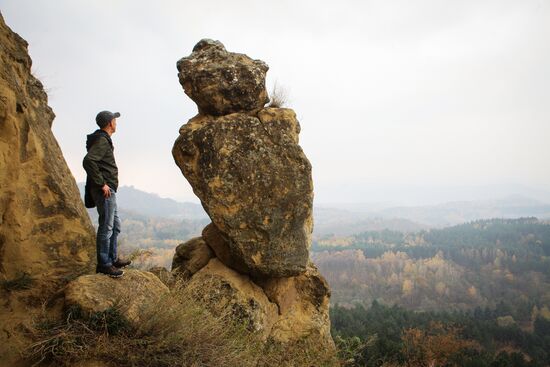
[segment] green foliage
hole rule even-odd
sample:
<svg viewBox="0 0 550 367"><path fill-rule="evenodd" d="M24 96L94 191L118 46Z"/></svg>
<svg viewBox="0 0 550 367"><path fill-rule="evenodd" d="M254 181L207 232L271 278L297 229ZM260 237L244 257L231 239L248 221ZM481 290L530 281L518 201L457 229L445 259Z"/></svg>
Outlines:
<svg viewBox="0 0 550 367"><path fill-rule="evenodd" d="M427 358L428 352L411 350L404 347L404 332L414 330L409 336L433 340L432 322L460 329L460 338L478 343L480 348L464 348L458 353L448 353L447 366L550 366L550 326L548 307L550 303L550 224L533 218L483 220L447 228L409 233L390 231L365 232L355 236L349 241L348 250L326 251L314 253L313 257L322 273L326 275L333 292L333 301L344 303L331 308L332 331L335 340L354 340L357 336L363 344L370 339L376 342L364 346L354 360L355 366L410 366L414 358ZM452 345L461 345L459 339L446 339ZM415 345L429 345L427 341Z"/></svg>
<svg viewBox="0 0 550 367"><path fill-rule="evenodd" d="M362 340L359 336L344 337L340 335L337 335L333 338L338 352L338 356L340 360L346 366L353 366L362 360L362 355L364 350L368 347L370 347L375 344L378 338L376 334L367 338L367 340Z"/></svg>
<svg viewBox="0 0 550 367"><path fill-rule="evenodd" d="M459 337L466 341L472 340L480 345L481 349L464 349L453 357L453 365L462 366L545 366L550 364L550 321L537 317L533 333L521 329L515 325L502 327L497 325L498 310L479 310L467 312L416 312L397 306L386 306L374 301L369 309L359 304L348 309L336 304L331 310L332 334L344 353L350 344L361 347L354 357L353 366L405 365L410 356L406 357L403 336L405 331L413 328L424 332L428 335L432 335L434 322L460 330Z"/></svg>

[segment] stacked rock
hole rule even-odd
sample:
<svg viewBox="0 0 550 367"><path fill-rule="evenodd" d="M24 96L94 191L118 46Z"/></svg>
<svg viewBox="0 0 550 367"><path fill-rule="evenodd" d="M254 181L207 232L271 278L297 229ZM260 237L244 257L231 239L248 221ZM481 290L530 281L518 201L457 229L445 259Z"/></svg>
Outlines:
<svg viewBox="0 0 550 367"><path fill-rule="evenodd" d="M177 62L179 80L186 94L197 104L199 113L181 127L172 151L176 163L192 187L212 221L203 231L201 236L178 246L173 262L173 272L200 282L206 275L219 279L218 286L210 281L209 285L220 289L205 289L205 297L216 294L216 300L212 299L212 309L228 308L239 309L238 315L247 315L251 328L277 341L285 342L316 334L316 341L333 348L328 313L330 292L326 282L308 258L313 226L312 213L313 187L310 163L298 143L300 127L293 109L264 107L268 100L264 77L269 67L262 61L254 60L243 54L228 52L220 41L204 39L197 44L190 55Z"/></svg>

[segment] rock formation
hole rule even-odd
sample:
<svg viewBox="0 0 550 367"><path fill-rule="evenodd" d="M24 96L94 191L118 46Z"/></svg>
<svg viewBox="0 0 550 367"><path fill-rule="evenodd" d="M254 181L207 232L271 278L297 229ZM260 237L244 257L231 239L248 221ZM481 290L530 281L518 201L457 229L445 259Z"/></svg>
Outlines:
<svg viewBox="0 0 550 367"><path fill-rule="evenodd" d="M265 63L259 60L252 60L246 55L227 52L224 46L218 41L203 39L195 46L191 55L178 61L177 65L179 80L187 95L196 102L201 113L212 115L224 115L234 112L246 111L261 108L269 101L265 87L265 77L268 67Z"/></svg>
<svg viewBox="0 0 550 367"><path fill-rule="evenodd" d="M3 330L0 334L0 365L12 365L12 359L17 356L17 347L22 337L21 332L30 321L33 312L47 299L70 279L91 269L95 258L95 237L94 230L83 204L75 181L64 159L59 146L50 129L55 115L47 103L47 96L40 81L31 75L31 60L27 51L27 43L18 35L9 29L0 14L0 218L0 277L6 289L1 289L0 322Z"/></svg>
<svg viewBox="0 0 550 367"><path fill-rule="evenodd" d="M120 279L113 279L101 274L94 274L81 276L69 283L65 290L65 306L68 308L76 306L86 315L93 315L94 313L103 312L112 307L116 307L127 320L131 322L138 322L142 319L141 312L142 307L151 300L156 300L169 292L167 287L163 284L159 278L152 273L133 269L125 270L124 276Z"/></svg>
<svg viewBox="0 0 550 367"><path fill-rule="evenodd" d="M313 225L312 216L313 188L310 163L298 143L300 126L292 109L266 107L265 73L269 69L264 62L251 59L245 55L228 52L220 42L206 39L198 42L190 56L182 58L177 64L180 82L188 96L196 102L200 113L181 127L172 151L176 163L192 187L212 221L203 231L201 236L178 246L173 262L174 273L189 279L191 283L204 283L204 297L214 313L228 312L260 334L264 340L283 344L308 339L319 348L334 350L328 313L330 292L328 284L309 260L309 250Z"/></svg>
<svg viewBox="0 0 550 367"><path fill-rule="evenodd" d="M235 70L246 69L248 58L240 55L238 60L243 59L243 65L236 63L234 54L228 53L218 41L203 40L196 46L192 55L179 61L180 79L182 74L186 75L184 86L190 95L199 106L199 111L204 111L207 104L214 104L219 97L225 102L225 108L215 111L226 115L214 116L200 114L181 127L179 136L174 145L173 154L176 162L200 199L213 224L220 232L228 249L228 255L241 262L246 273L259 276L288 276L297 275L304 272L308 261L311 238L313 189L310 164L298 143L299 124L292 110L275 108L257 109L264 104L265 80L259 81L257 73L242 73L230 81L225 78ZM239 103L242 93L225 93L226 88L246 90L249 85L262 85L263 93L254 93L255 103L247 103L248 111ZM192 77L195 73L210 76L208 88L203 86L203 77ZM247 100L252 98L252 94L244 94ZM190 70L184 69L189 64Z"/></svg>

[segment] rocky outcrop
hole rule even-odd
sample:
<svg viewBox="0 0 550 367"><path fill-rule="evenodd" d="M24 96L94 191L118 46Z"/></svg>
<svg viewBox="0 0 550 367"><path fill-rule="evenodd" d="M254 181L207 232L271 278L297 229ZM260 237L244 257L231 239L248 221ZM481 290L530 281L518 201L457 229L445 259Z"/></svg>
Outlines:
<svg viewBox="0 0 550 367"><path fill-rule="evenodd" d="M88 316L105 311L111 308L117 309L129 322L138 323L142 318L142 311L149 302L156 301L161 297L169 292L167 286L162 283L158 277L149 272L132 269L125 271L124 277L117 279L101 274L83 275L68 284L65 290L65 304L66 308L76 307L84 316Z"/></svg>
<svg viewBox="0 0 550 367"><path fill-rule="evenodd" d="M184 274L195 288L203 290L200 296L211 311L217 314L228 314L260 335L267 345L281 344L283 348L307 340L305 344L334 354L334 345L330 333L329 307L330 291L327 283L313 264L309 263L309 250L313 226L312 215L313 188L310 163L299 145L300 126L293 110L284 108L265 108L265 64L244 55L229 53L219 41L201 40L190 55L177 63L180 81L186 92L199 106L199 114L181 127L172 151L175 161L192 187L212 221L202 232L202 236L179 246L174 258L175 274ZM205 256L204 245L214 252Z"/></svg>
<svg viewBox="0 0 550 367"><path fill-rule="evenodd" d="M95 256L95 237L94 230L83 204L75 181L64 159L59 146L51 130L54 114L47 103L47 96L40 81L31 74L31 60L27 51L27 43L19 36L8 28L0 14L0 206L0 278L5 281L14 281L26 279L24 286L8 292L1 290L0 321L3 331L0 335L0 365L12 365L12 359L17 357L17 349L13 347L35 310L70 279L91 269Z"/></svg>
<svg viewBox="0 0 550 367"><path fill-rule="evenodd" d="M231 256L242 260L246 272L256 276L290 276L299 274L305 271L308 260L311 240L313 188L310 164L298 143L299 124L292 109L266 108L254 114L236 113L218 117L199 115L181 127L179 136L174 145L173 154L176 162L187 179L215 225L227 241Z"/></svg>
<svg viewBox="0 0 550 367"><path fill-rule="evenodd" d="M268 67L265 63L259 60L252 60L246 55L228 52L220 42L207 39L203 39L195 46L191 55L183 58L177 62L179 80L186 93L197 105L201 114L218 115L224 115L235 112L247 111L263 107L268 101L267 93L265 87L265 77Z"/></svg>

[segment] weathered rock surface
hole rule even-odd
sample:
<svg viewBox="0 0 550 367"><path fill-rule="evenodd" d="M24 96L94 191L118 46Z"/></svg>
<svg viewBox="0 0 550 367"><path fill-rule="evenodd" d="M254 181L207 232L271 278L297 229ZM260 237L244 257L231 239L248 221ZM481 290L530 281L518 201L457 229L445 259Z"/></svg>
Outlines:
<svg viewBox="0 0 550 367"><path fill-rule="evenodd" d="M178 74L180 82L188 96L198 105L200 114L223 115L235 112L248 111L261 108L268 102L267 92L265 86L265 77L268 67L263 61L250 59L247 55L229 52L225 48L221 42L207 39L203 39L195 46L191 55L180 59L177 63Z"/></svg>
<svg viewBox="0 0 550 367"><path fill-rule="evenodd" d="M0 333L0 365L16 365L12 358L19 358L17 349L13 347L21 335L22 326L31 321L33 309L38 310L44 301L74 276L91 270L95 257L95 236L93 227L83 204L75 181L66 163L59 146L51 130L54 114L47 103L47 96L40 81L31 75L31 60L27 51L27 43L8 28L0 14L0 230L0 279L14 280L20 277L22 272L26 272L31 279L30 289L3 293L0 308L0 323L4 331Z"/></svg>
<svg viewBox="0 0 550 367"><path fill-rule="evenodd" d="M197 296L215 315L227 315L232 319L243 323L252 331L258 332L262 339L269 343L277 343L284 349L286 345L292 345L297 342L323 349L323 355L330 355L336 352L335 346L330 333L329 305L330 291L327 283L313 264L309 263L306 272L294 277L252 279L248 276L241 274L226 266L216 258L212 258L208 264L192 276L188 286L198 290Z"/></svg>
<svg viewBox="0 0 550 367"><path fill-rule="evenodd" d="M227 238L231 254L242 260L251 274L276 277L297 275L305 271L309 255L309 248L311 241L313 188L310 164L298 143L299 124L292 110L268 108L261 111L255 116L237 113L220 117L198 116L181 127L180 134L173 148L173 154L176 162L187 179L215 225Z"/></svg>
<svg viewBox="0 0 550 367"><path fill-rule="evenodd" d="M214 258L214 253L202 237L197 237L191 239L188 241L177 246L175 254L173 258L172 267L172 272L184 278L188 278L190 277L206 265L213 256Z"/></svg>
<svg viewBox="0 0 550 367"><path fill-rule="evenodd" d="M328 284L311 262L305 273L294 277L262 279L259 283L270 300L277 304L279 316L272 329L270 337L277 342L286 343L305 338L312 338L313 344L323 348L336 349L330 333L329 307L330 291Z"/></svg>
<svg viewBox="0 0 550 367"><path fill-rule="evenodd" d="M101 274L85 275L79 277L68 284L65 290L65 306L68 308L75 306L82 310L84 314L91 315L98 312L102 312L112 307L116 307L129 322L139 322L141 317L141 311L144 306L169 292L167 286L162 283L158 277L151 273L133 269L125 270L124 276L120 278L114 278Z"/></svg>
<svg viewBox="0 0 550 367"><path fill-rule="evenodd" d="M277 306L269 300L261 288L250 280L248 276L239 273L227 267L216 258L212 258L209 263L192 277L188 286L203 289L200 296L210 310L217 315L224 315L228 313L233 320L244 323L249 330L256 332L266 340L277 317Z"/></svg>

